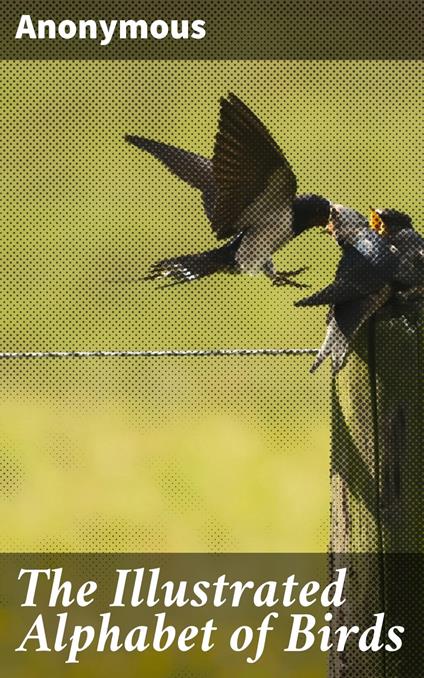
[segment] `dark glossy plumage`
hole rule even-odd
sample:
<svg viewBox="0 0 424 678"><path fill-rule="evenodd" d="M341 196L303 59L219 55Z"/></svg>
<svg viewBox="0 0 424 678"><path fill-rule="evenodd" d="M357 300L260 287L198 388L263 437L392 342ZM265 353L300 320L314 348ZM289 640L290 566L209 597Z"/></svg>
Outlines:
<svg viewBox="0 0 424 678"><path fill-rule="evenodd" d="M382 210L377 213L381 216L383 229L381 235L367 228L357 230L351 238L351 244L342 246L343 252L336 274L334 282L322 290L298 302L296 306L330 305L327 332L324 342L312 367L312 371L316 370L326 357L331 356L334 372L340 370L345 361L355 335L367 319L392 298L424 298L424 238L413 229L410 217L394 210Z"/></svg>
<svg viewBox="0 0 424 678"><path fill-rule="evenodd" d="M218 124L212 159L165 144L129 134L124 138L133 145L146 151L159 160L174 174L202 192L204 208L216 238L229 241L222 248L164 259L154 265L148 277L173 279L177 282L188 282L221 271L256 273L265 273L274 283L302 286L291 279L300 272L276 272L272 262L272 255L293 238L309 228L327 223L330 211L330 202L323 197L312 195L296 196L297 184L295 175L286 157L265 126L253 112L233 93L221 99Z"/></svg>

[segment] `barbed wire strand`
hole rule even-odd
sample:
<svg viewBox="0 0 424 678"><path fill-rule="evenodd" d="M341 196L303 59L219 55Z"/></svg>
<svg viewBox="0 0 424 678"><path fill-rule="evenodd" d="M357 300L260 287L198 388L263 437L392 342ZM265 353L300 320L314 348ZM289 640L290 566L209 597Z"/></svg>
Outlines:
<svg viewBox="0 0 424 678"><path fill-rule="evenodd" d="M174 349L152 350L100 350L78 351L32 351L10 352L0 352L0 360L55 359L65 359L112 358L138 358L183 357L216 357L237 356L241 357L254 356L290 356L315 355L319 349L311 348L253 348L249 349L235 348L213 348L211 349Z"/></svg>

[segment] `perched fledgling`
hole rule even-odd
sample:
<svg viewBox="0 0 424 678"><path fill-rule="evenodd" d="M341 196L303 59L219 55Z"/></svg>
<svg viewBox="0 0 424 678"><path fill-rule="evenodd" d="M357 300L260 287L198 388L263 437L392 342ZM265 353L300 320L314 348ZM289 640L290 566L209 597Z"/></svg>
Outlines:
<svg viewBox="0 0 424 678"><path fill-rule="evenodd" d="M305 287L292 279L304 270L281 272L275 270L272 259L274 253L296 236L310 228L328 224L331 203L325 198L311 194L298 196L296 177L287 159L267 129L254 113L233 93L221 99L219 121L212 160L167 144L127 134L126 141L148 152L162 162L177 176L202 193L204 209L217 239L227 241L222 246L208 251L164 259L154 264L148 278L167 278L173 282L188 282L219 272L242 273L265 273L275 285Z"/></svg>
<svg viewBox="0 0 424 678"><path fill-rule="evenodd" d="M337 270L334 282L322 290L298 302L296 306L312 306L326 304L330 305L326 337L311 370L315 371L328 356L332 357L333 372L337 373L343 366L354 338L360 328L373 314L393 297L404 299L417 298L424 298L424 239L414 230L409 216L394 210L372 210L369 224L370 228L360 228L358 216L356 232L354 228L348 229L349 238L344 240L339 236L338 240L343 248L343 254ZM342 208L339 212L339 219L343 212Z"/></svg>
<svg viewBox="0 0 424 678"><path fill-rule="evenodd" d="M337 242L340 246L353 245L357 238L363 231L368 229L368 222L365 216L356 210L352 208L339 204L331 204L330 217L326 228L328 232Z"/></svg>

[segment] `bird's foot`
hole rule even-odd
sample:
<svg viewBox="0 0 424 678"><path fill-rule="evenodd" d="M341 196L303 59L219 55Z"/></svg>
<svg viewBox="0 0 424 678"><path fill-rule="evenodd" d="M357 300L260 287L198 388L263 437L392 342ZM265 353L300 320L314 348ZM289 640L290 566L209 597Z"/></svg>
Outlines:
<svg viewBox="0 0 424 678"><path fill-rule="evenodd" d="M307 267L302 267L293 271L275 271L271 277L272 285L277 286L290 286L298 288L306 288L310 286L306 284L300 283L292 279L307 270Z"/></svg>

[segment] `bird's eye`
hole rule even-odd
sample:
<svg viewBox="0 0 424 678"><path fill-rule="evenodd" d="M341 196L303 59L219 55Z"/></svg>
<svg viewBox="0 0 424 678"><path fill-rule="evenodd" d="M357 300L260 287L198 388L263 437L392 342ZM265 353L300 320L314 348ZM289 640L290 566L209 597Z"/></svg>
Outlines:
<svg viewBox="0 0 424 678"><path fill-rule="evenodd" d="M423 257L424 257L424 249L420 249L422 250L419 250L419 254Z"/></svg>
<svg viewBox="0 0 424 678"><path fill-rule="evenodd" d="M390 251L394 254L398 254L399 252L398 248L396 246L392 245L390 247Z"/></svg>

